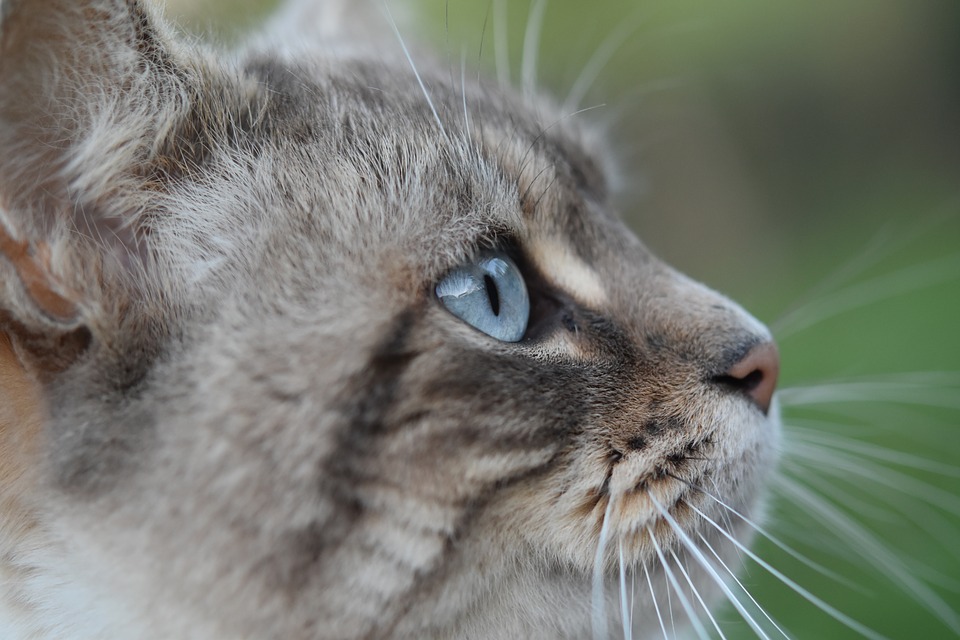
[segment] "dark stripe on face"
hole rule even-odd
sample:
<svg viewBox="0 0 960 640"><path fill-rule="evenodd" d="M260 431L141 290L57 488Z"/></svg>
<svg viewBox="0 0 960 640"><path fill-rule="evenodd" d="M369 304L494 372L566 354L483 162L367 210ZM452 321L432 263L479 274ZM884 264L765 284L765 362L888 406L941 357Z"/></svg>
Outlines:
<svg viewBox="0 0 960 640"><path fill-rule="evenodd" d="M449 435L453 442L465 446L479 446L482 450L492 452L508 452L555 447L575 433L589 404L583 376L574 366L537 362L525 357L475 351L458 356L456 366L444 367L423 384L424 400L444 409L446 414L460 416L459 424L451 427Z"/></svg>
<svg viewBox="0 0 960 640"><path fill-rule="evenodd" d="M408 340L415 323L415 312L409 309L395 316L380 343L373 348L365 366L348 384L345 402L331 411L343 417L335 434L332 452L318 464L317 481L320 502L330 516L319 518L310 524L289 531L277 540L275 552L262 561L259 568L271 586L287 594L291 601L295 601L316 576L322 575L323 563L349 544L351 536L364 527L363 520L370 508L362 498L362 486L377 483L377 477L370 478L371 465L375 464L379 438L385 431L386 415L390 413L397 397L400 380L418 353L408 348Z"/></svg>
<svg viewBox="0 0 960 640"><path fill-rule="evenodd" d="M366 366L349 388L357 389L357 395L352 404L343 408L349 427L341 430L341 447L349 447L356 443L356 439L378 435L388 429L386 416L392 411L400 379L419 352L407 348L407 342L415 322L415 313L411 308L397 315L385 338L373 351Z"/></svg>
<svg viewBox="0 0 960 640"><path fill-rule="evenodd" d="M414 311L406 310L395 317L384 339L373 349L367 364L348 386L350 397L346 403L334 411L344 417L335 436L335 445L330 455L320 463L318 471L318 487L322 501L329 505L335 517L290 533L277 555L271 570L282 587L295 590L305 585L324 557L340 548L367 511L357 487L364 483L363 472L376 458L377 438L385 431L385 417L394 406L401 377L417 354L406 347L414 322Z"/></svg>
<svg viewBox="0 0 960 640"><path fill-rule="evenodd" d="M397 626L408 616L415 605L420 602L429 602L440 598L446 588L454 558L461 548L461 540L476 527L475 523L483 517L486 508L498 498L504 490L516 485L533 480L551 469L555 465L555 460L549 460L540 465L506 477L500 481L484 488L462 511L452 533L446 536L443 551L430 568L423 569L417 573L412 585L400 596L396 606L384 607L385 611L393 610L397 612L390 621L385 621L366 636L369 640L393 637Z"/></svg>

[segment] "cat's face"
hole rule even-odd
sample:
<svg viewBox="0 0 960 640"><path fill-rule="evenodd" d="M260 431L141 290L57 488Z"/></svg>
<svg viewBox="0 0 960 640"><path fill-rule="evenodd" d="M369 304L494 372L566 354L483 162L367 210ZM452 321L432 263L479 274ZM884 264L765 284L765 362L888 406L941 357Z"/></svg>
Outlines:
<svg viewBox="0 0 960 640"><path fill-rule="evenodd" d="M778 363L767 331L738 306L661 264L622 224L610 204L603 146L547 102L524 100L488 83L452 81L443 66L419 65L430 99L402 54L389 61L373 47L341 58L320 47L279 48L262 42L229 61L172 44L134 3L88 3L111 15L111 31L96 10L64 11L68 24L40 19L37 1L4 5L4 69L3 128L5 149L31 152L2 162L7 327L39 399L34 403L22 516L38 523L33 540L6 533L8 546L31 545L22 562L43 579L22 586L27 600L62 572L68 584L47 594L52 607L89 606L107 634L166 637L583 637L614 620L620 573L649 574L660 586L689 577L702 584L695 554L733 556L748 527L723 518L719 501L747 516L755 512L778 436L777 409L769 407ZM526 287L527 303L501 306L493 277L477 300L518 334L504 341L450 311L436 287L493 255ZM636 608L636 629L656 628L652 601ZM81 55L66 57L63 33L79 42ZM41 193L21 179L26 173L49 185ZM21 45L26 31L53 45ZM63 143L30 148L43 135ZM40 115L23 106L31 90Z"/></svg>

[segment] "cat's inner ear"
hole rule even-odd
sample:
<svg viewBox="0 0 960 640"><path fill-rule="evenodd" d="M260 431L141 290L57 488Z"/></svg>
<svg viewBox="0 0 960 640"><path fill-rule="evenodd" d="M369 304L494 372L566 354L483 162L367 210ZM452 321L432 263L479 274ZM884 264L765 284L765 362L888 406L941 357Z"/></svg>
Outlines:
<svg viewBox="0 0 960 640"><path fill-rule="evenodd" d="M105 306L106 292L135 263L142 267L142 227L154 195L147 186L165 135L185 118L190 75L176 62L170 38L145 4L137 0L1 0L0 5L0 279L0 317L6 330L35 338L46 336L53 345L85 323L84 314Z"/></svg>
<svg viewBox="0 0 960 640"><path fill-rule="evenodd" d="M52 269L52 254L50 248L42 244L33 244L21 238L13 228L8 213L0 209L0 252L5 260L4 298L7 302L6 306L22 310L20 315L39 315L28 324L41 325L45 322L71 328L76 325L79 315L79 296L57 278Z"/></svg>

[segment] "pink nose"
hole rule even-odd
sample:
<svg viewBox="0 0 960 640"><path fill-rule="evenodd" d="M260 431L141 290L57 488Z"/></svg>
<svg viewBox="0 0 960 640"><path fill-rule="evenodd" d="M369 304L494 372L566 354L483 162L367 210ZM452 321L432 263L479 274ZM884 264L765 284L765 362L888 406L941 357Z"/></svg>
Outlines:
<svg viewBox="0 0 960 640"><path fill-rule="evenodd" d="M730 368L727 373L728 379L739 391L745 392L765 415L769 411L779 372L779 355L776 345L772 342L767 342L754 347L737 363Z"/></svg>

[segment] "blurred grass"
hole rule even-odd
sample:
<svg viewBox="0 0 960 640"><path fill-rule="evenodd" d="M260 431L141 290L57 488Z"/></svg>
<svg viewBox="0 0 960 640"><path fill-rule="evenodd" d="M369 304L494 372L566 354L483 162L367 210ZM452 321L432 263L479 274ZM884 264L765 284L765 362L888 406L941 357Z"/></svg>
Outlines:
<svg viewBox="0 0 960 640"><path fill-rule="evenodd" d="M881 390L872 402L785 410L787 422L822 421L815 429L951 465L960 465L960 187L960 4L952 0L811 0L781 4L766 0L610 0L590 5L556 0L547 7L538 68L540 84L562 98L593 53L620 29L635 28L597 78L583 106L607 105L589 113L610 131L611 149L627 166L623 214L648 245L675 266L735 298L770 324L798 304L828 302L825 311L837 310L854 299L856 288L877 278L891 295L826 318L794 333L782 327L783 387L842 378L922 371L954 373L941 379L943 403L953 408L885 403ZM865 588L862 593L824 578L763 541L757 546L765 558L819 596L890 639L958 637L906 593L880 558L862 559L813 513L784 501L773 502L774 528L816 561L840 571ZM810 471L856 499L843 510L870 529L919 574L930 568L932 589L957 612L960 606L960 477L890 466L931 484L928 497L942 508L926 523L916 513L922 497L899 494L855 472L869 470L865 463L832 479L823 468ZM459 65L460 53L493 69L493 24L488 1L421 0L422 31ZM860 637L807 604L750 562L745 578L762 604L796 639ZM255 24L270 3L213 1L191 7L199 24ZM508 3L509 49L516 83L530 3L512 0ZM721 615L730 638L755 637L730 608ZM894 291L899 276L932 264L908 292ZM867 264L861 272L823 289L851 261ZM925 531L936 520L954 536L938 540ZM954 498L951 507L936 490ZM895 511L888 498L910 515Z"/></svg>

